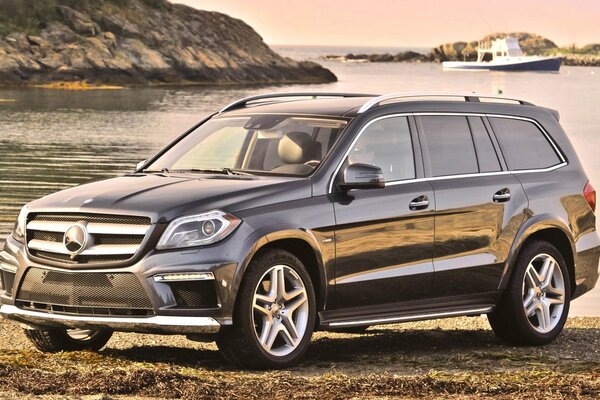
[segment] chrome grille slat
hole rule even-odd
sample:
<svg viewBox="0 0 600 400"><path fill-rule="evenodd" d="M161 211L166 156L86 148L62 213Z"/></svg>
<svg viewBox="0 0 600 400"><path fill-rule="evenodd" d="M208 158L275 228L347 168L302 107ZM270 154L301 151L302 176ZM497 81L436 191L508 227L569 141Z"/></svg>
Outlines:
<svg viewBox="0 0 600 400"><path fill-rule="evenodd" d="M132 235L145 235L149 229L149 225L118 224L98 223L91 222L87 224L88 233L93 234L109 234ZM27 223L27 229L35 231L58 232L65 233L73 224L73 222L45 221L34 221Z"/></svg>
<svg viewBox="0 0 600 400"><path fill-rule="evenodd" d="M125 261L133 257L138 251L151 227L151 220L147 217L113 215L105 214L68 213L31 213L27 225L27 244L29 252L32 256L66 264L83 264L106 263ZM64 234L76 223L83 223L89 235L88 243L83 251L72 258L63 242Z"/></svg>
<svg viewBox="0 0 600 400"><path fill-rule="evenodd" d="M84 256L89 255L134 255L140 245L97 245L89 248L80 254ZM39 240L29 240L28 245L30 249L62 254L70 254L61 242L55 242Z"/></svg>

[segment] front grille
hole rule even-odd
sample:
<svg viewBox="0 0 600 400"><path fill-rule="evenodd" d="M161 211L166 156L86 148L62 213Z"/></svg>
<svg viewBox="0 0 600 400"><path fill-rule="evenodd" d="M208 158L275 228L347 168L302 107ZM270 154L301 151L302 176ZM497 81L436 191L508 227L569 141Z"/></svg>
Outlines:
<svg viewBox="0 0 600 400"><path fill-rule="evenodd" d="M27 239L28 251L32 256L64 264L89 264L119 262L131 259L139 249L151 225L151 220L147 217L100 214L70 213L36 213L29 215L27 226ZM77 224L84 226L87 232L87 244L81 252L75 255L69 252L63 242L66 230Z"/></svg>
<svg viewBox="0 0 600 400"><path fill-rule="evenodd" d="M40 309L53 312L110 315L115 315L121 310L121 315L126 315L133 310L145 310L146 313L152 310L152 304L140 282L133 274L129 273L68 272L56 271L32 267L27 270L16 295L16 300L22 307Z"/></svg>
<svg viewBox="0 0 600 400"><path fill-rule="evenodd" d="M218 307L218 303L214 283L211 279L210 281L200 281L178 282L169 283L178 307L183 308L214 308Z"/></svg>

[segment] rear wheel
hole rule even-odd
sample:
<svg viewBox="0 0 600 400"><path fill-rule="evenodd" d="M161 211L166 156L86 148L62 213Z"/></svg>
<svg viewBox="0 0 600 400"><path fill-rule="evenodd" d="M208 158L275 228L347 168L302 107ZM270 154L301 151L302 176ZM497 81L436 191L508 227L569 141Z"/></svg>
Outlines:
<svg viewBox="0 0 600 400"><path fill-rule="evenodd" d="M548 343L554 340L563 329L569 310L571 294L570 280L564 259L558 250L551 244L541 241L536 241L527 245L519 256L510 282L500 302L494 311L487 316L495 333L501 338L514 344L533 345L539 345Z"/></svg>
<svg viewBox="0 0 600 400"><path fill-rule="evenodd" d="M217 339L217 344L223 355L228 361L238 366L256 368L282 368L291 366L298 362L308 347L315 323L316 307L314 290L309 276L300 260L289 252L282 250L272 250L260 256L250 264L239 292L233 319L233 326L222 330Z"/></svg>
<svg viewBox="0 0 600 400"><path fill-rule="evenodd" d="M47 329L25 330L26 335L38 350L45 352L76 351L97 351L104 347L110 339L112 335L112 331L106 330L72 329L49 328Z"/></svg>

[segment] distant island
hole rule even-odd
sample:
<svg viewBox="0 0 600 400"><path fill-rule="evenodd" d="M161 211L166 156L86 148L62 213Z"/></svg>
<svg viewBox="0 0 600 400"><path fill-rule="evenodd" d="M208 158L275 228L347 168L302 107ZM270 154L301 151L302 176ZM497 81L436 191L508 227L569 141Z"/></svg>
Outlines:
<svg viewBox="0 0 600 400"><path fill-rule="evenodd" d="M185 84L190 83L215 84L244 83L320 83L336 81L335 74L316 63L285 58L270 49L253 29L242 21L217 12L202 11L180 4L173 4L165 0L0 0L0 85L64 85L69 88L74 82L81 82L82 86L101 85Z"/></svg>
<svg viewBox="0 0 600 400"><path fill-rule="evenodd" d="M488 35L478 41L445 43L434 48L428 53L424 54L412 51L401 52L396 54L362 54L328 55L323 58L330 60L353 62L434 62L455 61L477 61L477 48L480 41L485 42L493 39L511 36L517 38L524 53L529 55L562 56L564 65L595 66L600 66L600 44L592 44L579 48L573 46L561 48L552 41L539 35L523 32L514 32L510 33L496 33Z"/></svg>

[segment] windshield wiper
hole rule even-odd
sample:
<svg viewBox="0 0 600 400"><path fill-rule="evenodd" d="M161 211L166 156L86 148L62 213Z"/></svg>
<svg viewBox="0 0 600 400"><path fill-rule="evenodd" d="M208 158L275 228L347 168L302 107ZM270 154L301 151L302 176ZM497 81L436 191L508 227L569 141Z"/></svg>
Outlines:
<svg viewBox="0 0 600 400"><path fill-rule="evenodd" d="M236 169L229 168L219 168L197 169L199 168L185 169L172 170L166 171L172 173L208 173L228 175L251 175L250 173L246 172Z"/></svg>

